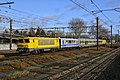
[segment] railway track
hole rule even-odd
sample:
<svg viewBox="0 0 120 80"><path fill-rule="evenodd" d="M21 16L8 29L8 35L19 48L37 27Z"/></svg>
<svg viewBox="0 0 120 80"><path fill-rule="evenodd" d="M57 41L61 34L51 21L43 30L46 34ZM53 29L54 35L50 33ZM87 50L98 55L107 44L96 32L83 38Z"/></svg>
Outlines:
<svg viewBox="0 0 120 80"><path fill-rule="evenodd" d="M120 48L119 48L116 50L112 51L112 54L108 54L104 56L103 57L101 60L96 62L93 66L93 68L92 68L87 71L82 75L81 76L81 77L77 79L79 80L95 80L102 72L103 71L105 70L108 65L112 62L117 55L120 55L118 51L120 51Z"/></svg>
<svg viewBox="0 0 120 80"><path fill-rule="evenodd" d="M7 53L15 53L16 52L15 48L14 50L0 50L0 55L3 55Z"/></svg>
<svg viewBox="0 0 120 80"><path fill-rule="evenodd" d="M35 55L23 56L5 57L7 58L0 59L0 79L6 80L9 79L23 80L32 79L39 80L48 79L55 80L53 79L63 80L72 79L74 78L70 78L69 74L73 75L71 77L77 76L77 74L83 72L82 73L82 74L85 72L81 70L89 69L90 68L86 68L91 65L102 58L105 53L113 49L110 48L106 49L103 47L101 47L100 50L100 52L95 52L96 48L88 48L79 50L77 49L73 50L63 51L52 53L39 54ZM81 72L78 71L78 68L81 71ZM74 75L72 74L77 73ZM106 55L107 57L107 54Z"/></svg>
<svg viewBox="0 0 120 80"><path fill-rule="evenodd" d="M72 68L70 68L70 69L54 75L46 78L45 80L47 79L48 80L57 80L55 79L60 80L95 80L101 73L108 65L108 63L109 65L111 61L112 62L117 55L119 55L118 51L120 51L120 48L119 48L115 50L106 54L95 58L91 60L88 60L88 61L81 64Z"/></svg>

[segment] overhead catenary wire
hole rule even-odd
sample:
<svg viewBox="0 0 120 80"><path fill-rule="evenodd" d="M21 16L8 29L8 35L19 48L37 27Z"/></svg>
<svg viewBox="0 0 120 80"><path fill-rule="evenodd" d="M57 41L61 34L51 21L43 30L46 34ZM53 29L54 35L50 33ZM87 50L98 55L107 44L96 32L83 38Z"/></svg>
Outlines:
<svg viewBox="0 0 120 80"><path fill-rule="evenodd" d="M11 13L10 15L12 14L14 17L17 17L16 14L18 14L20 18L27 18L30 17L30 18L36 18L40 20L44 20L44 18L46 18L45 16L39 16L40 15L32 14L32 13L29 13L24 11L21 11L16 9L11 8L10 9L8 7L5 7L5 6L0 6L1 7L9 10L15 11L12 13L10 11L8 12L8 11L3 10L4 12L8 13L8 14ZM15 12L18 12L15 14ZM15 15L14 14L15 14ZM20 16L21 16L21 17ZM54 20L53 21L54 21Z"/></svg>
<svg viewBox="0 0 120 80"><path fill-rule="evenodd" d="M33 16L41 18L42 18L44 17L34 14L23 11L18 10L13 8L9 8L4 6L0 6L0 7L11 10L17 12L21 14Z"/></svg>
<svg viewBox="0 0 120 80"><path fill-rule="evenodd" d="M30 17L29 15L31 14L26 14L25 12L23 16L21 13L23 11L19 12L21 14L16 13L18 14L16 15L15 12L8 11L0 9L1 12L6 14L3 15L6 15L12 18L16 18L17 16L18 20L19 18L24 19L28 20L26 19L30 18L29 19L31 18L32 19L36 18L34 17L32 17L32 13ZM37 18L37 19L42 20L43 17L35 17ZM12 9L8 9L6 6L5 9L6 7L9 11L10 10ZM1 6L0 5L0 7L1 7Z"/></svg>
<svg viewBox="0 0 120 80"><path fill-rule="evenodd" d="M79 7L83 9L90 14L95 16L96 17L92 12L85 8L80 5L74 1L72 0L70 0L71 2L75 4Z"/></svg>
<svg viewBox="0 0 120 80"><path fill-rule="evenodd" d="M109 20L109 22L111 22L112 24L112 22L103 12L102 10L101 12L101 10L96 4L93 0L91 0L91 3L94 4L97 9L102 13L105 18Z"/></svg>
<svg viewBox="0 0 120 80"><path fill-rule="evenodd" d="M14 13L11 13L16 15L15 12L18 12L16 13L20 15L18 16L23 15L23 17L27 16L25 17L38 18L40 20L42 20L46 18L46 16L40 16L36 14L31 13L19 10L12 8L8 9L10 8L4 6L0 6L0 7L10 10L14 11ZM54 19L53 20L54 22Z"/></svg>
<svg viewBox="0 0 120 80"><path fill-rule="evenodd" d="M87 12L92 15L96 18L97 17L96 14L95 14L91 11L88 9L84 7L83 7L76 2L72 0L70 0L70 1L79 7L83 9ZM109 22L104 21L100 18L98 19L106 25L110 26L111 25L107 23ZM102 13L107 20L111 23L113 23L103 12ZM91 0L91 4L92 3L97 7L100 12L102 10L92 1L94 0ZM116 31L117 31L114 27L113 29ZM120 8L116 8L114 9L118 9ZM111 10L110 8L109 10ZM113 10L113 9L112 8L112 10Z"/></svg>
<svg viewBox="0 0 120 80"><path fill-rule="evenodd" d="M92 15L96 18L97 17L96 14L93 13L88 9L84 7L83 7L76 2L77 1L70 0L70 1L79 7L83 9L87 12ZM104 21L100 18L98 19L106 25L111 26L109 24Z"/></svg>
<svg viewBox="0 0 120 80"><path fill-rule="evenodd" d="M40 24L41 22L43 26L43 23L45 23L45 21L47 25L48 22L49 21L50 24L50 21L55 21L53 20L49 20L47 18L43 17L45 16L41 17L40 16L29 13L22 11L21 11L14 9L11 8L10 10L9 8L2 6L0 6L1 10L0 8L0 13L1 11L2 15L1 17L5 17L3 18L9 21L10 18L14 19L13 20L13 25L15 23L19 23L21 24L17 24L15 25L20 25L20 26L24 25L28 25L29 23L29 26L27 26L25 27L30 27L30 26L30 24L31 26L34 21L38 21L35 23L40 22L38 24L33 27L35 27L42 26ZM46 21L47 19L48 21L47 22ZM1 9L1 7L2 7L2 8ZM5 8L5 9L4 10L4 8ZM6 10L7 9L9 10ZM16 14L16 12L17 12L17 13ZM30 15L31 15L31 16L30 17Z"/></svg>
<svg viewBox="0 0 120 80"><path fill-rule="evenodd" d="M23 19L23 18L26 19L26 18L23 17L20 17L20 16L24 16L24 15L30 15L34 17L44 18L42 16L36 15L36 14L28 13L28 12L21 11L13 8L9 8L4 6L0 6L1 7L9 10L11 10L18 13L17 14L19 13L20 14L19 17L17 17L16 13L15 15L11 13L10 15L13 15L15 19L13 20L13 24L15 21L16 23L24 23L24 24L28 24L28 22L22 20L22 21L21 20L18 20L19 18L22 18ZM76 3L75 1L71 0L75 4L89 13L89 14L93 15L93 16L98 17L95 15L89 9L85 8L84 7ZM103 23L107 24L105 21L102 20L102 19L100 19ZM9 12L11 12L9 11L9 12L5 11L9 15ZM18 18L18 19L17 18Z"/></svg>

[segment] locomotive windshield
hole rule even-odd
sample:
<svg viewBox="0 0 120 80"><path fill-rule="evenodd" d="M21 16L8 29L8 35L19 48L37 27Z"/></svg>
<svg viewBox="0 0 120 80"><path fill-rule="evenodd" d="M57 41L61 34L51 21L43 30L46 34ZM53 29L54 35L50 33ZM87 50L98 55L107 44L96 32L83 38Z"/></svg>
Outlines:
<svg viewBox="0 0 120 80"><path fill-rule="evenodd" d="M19 39L19 43L23 43L23 39Z"/></svg>
<svg viewBox="0 0 120 80"><path fill-rule="evenodd" d="M29 39L19 39L19 43L29 43Z"/></svg>
<svg viewBox="0 0 120 80"><path fill-rule="evenodd" d="M24 39L25 43L29 43L29 39L25 39L25 41Z"/></svg>

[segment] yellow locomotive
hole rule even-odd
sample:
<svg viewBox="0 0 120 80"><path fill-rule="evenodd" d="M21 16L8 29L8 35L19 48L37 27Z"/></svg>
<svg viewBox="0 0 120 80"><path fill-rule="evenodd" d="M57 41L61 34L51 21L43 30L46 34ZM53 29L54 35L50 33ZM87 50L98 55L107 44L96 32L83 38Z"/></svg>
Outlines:
<svg viewBox="0 0 120 80"><path fill-rule="evenodd" d="M59 39L57 38L52 38L38 37L27 37L23 38L19 38L17 48L18 46L17 51L19 51L19 53L29 53L27 54L32 53L39 53L43 51L45 49L49 49L54 50L59 49L59 44L60 46Z"/></svg>

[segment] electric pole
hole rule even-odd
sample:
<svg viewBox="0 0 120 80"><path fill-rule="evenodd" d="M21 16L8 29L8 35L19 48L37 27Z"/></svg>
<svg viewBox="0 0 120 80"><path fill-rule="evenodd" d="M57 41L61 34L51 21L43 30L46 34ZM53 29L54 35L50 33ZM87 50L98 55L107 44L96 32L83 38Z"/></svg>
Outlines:
<svg viewBox="0 0 120 80"><path fill-rule="evenodd" d="M99 20L98 16L96 19L96 23L97 35L97 52L99 50L99 46L98 39L98 28L99 24L98 26Z"/></svg>
<svg viewBox="0 0 120 80"><path fill-rule="evenodd" d="M10 51L12 48L12 19L10 19Z"/></svg>
<svg viewBox="0 0 120 80"><path fill-rule="evenodd" d="M112 47L112 25L110 26L111 28L111 49Z"/></svg>
<svg viewBox="0 0 120 80"><path fill-rule="evenodd" d="M12 19L10 19L10 51L12 48ZM14 4L14 2L2 2L4 3L0 3L0 5L4 5L9 4L9 8L10 8L10 4Z"/></svg>
<svg viewBox="0 0 120 80"><path fill-rule="evenodd" d="M118 44L119 42L119 29L118 31Z"/></svg>

